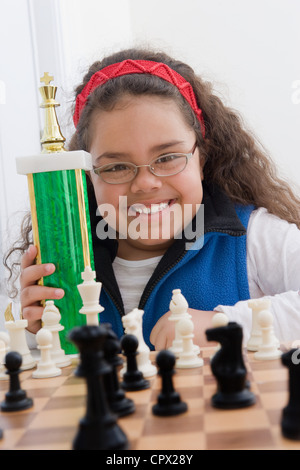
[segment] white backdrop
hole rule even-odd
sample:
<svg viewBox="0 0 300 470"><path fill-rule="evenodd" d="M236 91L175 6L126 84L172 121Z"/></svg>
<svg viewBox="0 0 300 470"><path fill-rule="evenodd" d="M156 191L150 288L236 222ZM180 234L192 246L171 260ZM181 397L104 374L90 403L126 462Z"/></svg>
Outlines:
<svg viewBox="0 0 300 470"><path fill-rule="evenodd" d="M58 99L61 103L59 117L63 133L67 138L72 130L68 113L73 89L80 80L88 65L104 55L124 47L139 45L154 46L190 63L197 72L213 82L216 90L226 103L241 112L250 128L256 134L277 163L282 174L300 185L300 30L299 26L300 2L293 0L153 0L28 0L0 0L0 222L2 251L10 244L19 220L28 206L26 178L15 173L15 157L39 152L42 115L39 109L40 98L38 90L40 78L46 70L55 76L55 84L59 86ZM0 281L5 274L0 263Z"/></svg>

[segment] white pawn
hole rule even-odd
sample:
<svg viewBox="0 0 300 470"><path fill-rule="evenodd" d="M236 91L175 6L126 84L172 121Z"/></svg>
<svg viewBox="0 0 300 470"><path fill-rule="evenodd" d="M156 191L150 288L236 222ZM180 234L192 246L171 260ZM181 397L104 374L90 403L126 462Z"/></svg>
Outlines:
<svg viewBox="0 0 300 470"><path fill-rule="evenodd" d="M258 322L258 317L260 312L264 310L270 310L271 306L271 302L270 299L264 298L257 299L252 299L248 301L248 306L252 311L252 325L249 339L247 343L247 351L258 351L260 345L262 341L262 334L260 326ZM276 346L279 347L280 343L276 337L275 338L274 329L272 332L273 340Z"/></svg>
<svg viewBox="0 0 300 470"><path fill-rule="evenodd" d="M248 306L252 311L252 324L251 328L250 337L247 343L247 351L258 351L258 348L262 341L262 335L260 327L258 323L258 316L261 310L269 310L271 303L269 299L252 299L248 301Z"/></svg>
<svg viewBox="0 0 300 470"><path fill-rule="evenodd" d="M13 351L17 351L22 357L22 370L26 370L34 368L36 364L36 360L32 356L27 344L26 338L25 331L28 325L28 321L24 319L18 319L15 321L9 321L5 322L5 327L8 331L10 338L10 349Z"/></svg>
<svg viewBox="0 0 300 470"><path fill-rule="evenodd" d="M229 320L225 313L219 312L218 312L213 316L212 321L212 327L214 328L224 326L228 325Z"/></svg>
<svg viewBox="0 0 300 470"><path fill-rule="evenodd" d="M86 315L86 321L87 325L92 325L96 326L99 325L99 314L105 309L99 304L100 295L102 284L101 282L96 282L95 279L96 276L95 271L92 271L91 267L87 266L81 276L84 282L77 286L78 289L83 302L83 307L79 311L79 313Z"/></svg>
<svg viewBox="0 0 300 470"><path fill-rule="evenodd" d="M41 357L37 364L37 369L33 372L32 377L35 378L46 378L53 377L61 375L62 371L57 367L51 357L52 339L52 335L50 331L44 328L41 328L36 335L36 339L38 344L38 348L40 351Z"/></svg>
<svg viewBox="0 0 300 470"><path fill-rule="evenodd" d="M194 327L193 322L189 319L183 319L178 322L177 328L182 340L182 350L179 354L179 356L175 363L175 367L180 368L192 368L199 367L203 366L203 359L198 356L194 349L193 339L194 335L193 333Z"/></svg>
<svg viewBox="0 0 300 470"><path fill-rule="evenodd" d="M271 313L267 310L262 310L258 315L257 320L262 332L262 341L259 346L258 351L254 353L254 358L258 360L272 360L281 357L282 353L277 347L273 339L273 317Z"/></svg>
<svg viewBox="0 0 300 470"><path fill-rule="evenodd" d="M169 307L171 314L168 319L169 321L174 322L175 336L171 346L168 349L176 355L178 355L182 350L182 339L180 334L177 328L178 322L183 319L191 319L192 317L187 310L189 306L187 301L181 292L181 289L174 289L172 292L172 298L170 302ZM193 344L194 350L197 354L201 351L200 350L199 346Z"/></svg>
<svg viewBox="0 0 300 470"><path fill-rule="evenodd" d="M52 345L51 356L54 361L58 367L65 367L71 364L71 359L66 356L65 351L61 347L59 332L60 331L64 330L64 326L60 324L61 316L59 309L55 306L54 301L48 300L46 302L42 317L43 327L48 330L52 333Z"/></svg>

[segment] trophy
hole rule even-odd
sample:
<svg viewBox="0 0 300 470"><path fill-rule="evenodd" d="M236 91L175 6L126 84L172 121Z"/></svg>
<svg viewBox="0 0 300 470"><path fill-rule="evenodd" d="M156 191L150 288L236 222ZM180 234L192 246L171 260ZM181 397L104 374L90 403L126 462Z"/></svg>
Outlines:
<svg viewBox="0 0 300 470"><path fill-rule="evenodd" d="M46 72L40 81L45 84L39 88L43 100L40 107L45 109L44 133L41 139L42 149L41 153L37 155L17 158L17 173L27 175L32 223L33 239L38 251L36 263L55 263L56 269L53 274L40 280L40 284L64 289L65 293L64 298L54 301L61 314L61 322L64 328L60 333L62 347L68 355L77 352L76 348L67 339L67 334L73 327L82 325L85 321L84 317L78 313L82 306L82 300L76 286L82 282L81 274L87 267L94 270L94 264L90 221L87 194L86 171L92 170L91 155L84 151L66 151L64 147L65 139L61 133L57 118L55 108L60 105L55 99L57 87L50 84L54 79Z"/></svg>

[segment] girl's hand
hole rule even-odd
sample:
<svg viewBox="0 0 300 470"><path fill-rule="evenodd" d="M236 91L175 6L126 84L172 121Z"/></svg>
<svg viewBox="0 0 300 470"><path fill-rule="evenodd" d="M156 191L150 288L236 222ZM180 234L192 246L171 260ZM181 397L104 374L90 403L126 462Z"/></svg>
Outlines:
<svg viewBox="0 0 300 470"><path fill-rule="evenodd" d="M28 320L28 330L35 333L41 328L41 319L43 311L43 307L40 302L46 299L59 299L63 297L64 293L63 289L58 289L50 287L37 285L37 283L40 278L50 275L55 271L55 265L50 263L46 264L34 264L37 253L37 248L34 246L30 246L26 253L22 256L21 263L20 285L21 289L20 299L23 318Z"/></svg>
<svg viewBox="0 0 300 470"><path fill-rule="evenodd" d="M168 349L172 344L175 334L175 330L174 323L168 320L168 319L172 312L169 311L160 318L154 326L150 335L150 342L152 343L156 350ZM194 333L193 343L201 347L213 346L213 343L206 340L205 330L212 327L212 318L216 312L210 311L202 311L189 308L188 311L192 316L191 320L194 324L194 328L193 335Z"/></svg>

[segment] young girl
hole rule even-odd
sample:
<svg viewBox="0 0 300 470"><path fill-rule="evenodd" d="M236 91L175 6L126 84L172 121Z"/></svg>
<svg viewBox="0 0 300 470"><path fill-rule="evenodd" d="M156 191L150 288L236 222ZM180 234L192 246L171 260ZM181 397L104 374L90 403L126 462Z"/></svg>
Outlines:
<svg viewBox="0 0 300 470"><path fill-rule="evenodd" d="M231 320L242 324L246 339L251 326L251 312L247 305L248 298L270 298L276 336L282 341L298 339L300 335L300 298L298 291L300 284L300 234L299 201L287 184L277 177L272 164L251 135L244 128L237 114L223 105L213 93L210 84L201 80L190 67L161 53L133 49L120 52L93 64L76 91L77 98L74 113L76 131L70 144L70 150L81 149L91 152L94 170L89 173L90 205L95 263L97 278L103 284L100 302L105 309L101 316L102 321L110 322L119 336L123 335L122 316L136 307L144 310L143 325L145 339L149 346L158 350L170 346L173 338L173 325L168 319L172 289L180 289L187 300L194 324L195 343L205 345L205 331L216 311L224 311ZM55 265L35 265L36 247L30 246L21 259L21 301L23 316L28 319L30 332L38 331L42 314L41 299L59 299L64 293L59 289L37 285L37 280L54 272ZM96 206L118 236L104 239L99 233L101 217L96 214ZM200 203L204 209L204 238L199 224ZM115 217L109 218L103 208L112 207ZM194 240L187 236L193 228Z"/></svg>

